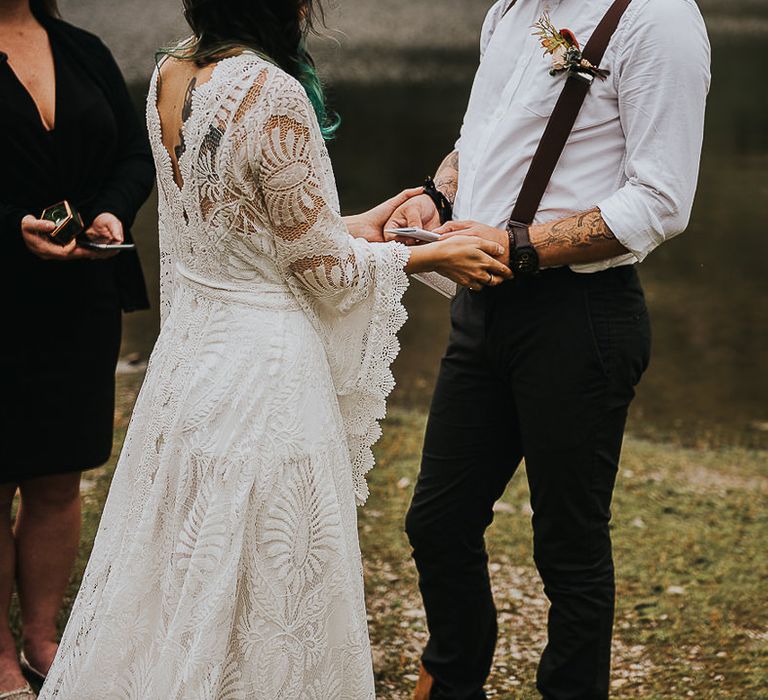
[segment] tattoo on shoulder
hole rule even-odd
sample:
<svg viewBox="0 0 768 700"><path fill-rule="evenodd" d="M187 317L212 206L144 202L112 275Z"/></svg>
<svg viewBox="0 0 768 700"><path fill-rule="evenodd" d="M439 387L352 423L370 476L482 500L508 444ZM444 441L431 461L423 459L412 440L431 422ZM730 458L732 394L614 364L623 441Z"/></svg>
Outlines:
<svg viewBox="0 0 768 700"><path fill-rule="evenodd" d="M186 145L184 137L184 126L191 115L193 104L193 95L197 82L197 77L192 77L188 85L181 114L181 127L179 131L179 144L174 148L177 161L182 157L186 150Z"/></svg>

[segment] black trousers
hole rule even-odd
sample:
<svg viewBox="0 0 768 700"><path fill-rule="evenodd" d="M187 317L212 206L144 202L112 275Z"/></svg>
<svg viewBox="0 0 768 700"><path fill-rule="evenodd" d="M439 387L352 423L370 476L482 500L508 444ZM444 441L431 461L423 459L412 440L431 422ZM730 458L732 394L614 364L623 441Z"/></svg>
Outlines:
<svg viewBox="0 0 768 700"><path fill-rule="evenodd" d="M406 524L418 571L430 634L422 662L435 679L434 700L476 700L487 697L482 689L490 671L497 637L497 625L483 534L493 519L493 508L524 457L533 511L534 558L551 604L548 625L549 640L538 670L538 688L546 700L596 700L608 697L615 586L609 526L611 503L628 409L650 356L650 326L643 293L634 267L623 267L592 274L578 274L566 269L546 271L531 280L513 282L479 293L462 290L452 304L452 335L442 366L430 414L420 474Z"/></svg>

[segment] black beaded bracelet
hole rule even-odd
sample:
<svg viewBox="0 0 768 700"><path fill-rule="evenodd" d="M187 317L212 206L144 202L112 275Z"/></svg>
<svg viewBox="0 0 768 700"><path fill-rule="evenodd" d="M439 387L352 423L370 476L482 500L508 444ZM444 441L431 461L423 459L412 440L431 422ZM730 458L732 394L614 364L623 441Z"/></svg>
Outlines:
<svg viewBox="0 0 768 700"><path fill-rule="evenodd" d="M433 201L439 214L441 224L444 224L453 219L453 208L451 203L447 197L441 192L437 188L433 178L429 175L424 182L424 193L430 197Z"/></svg>

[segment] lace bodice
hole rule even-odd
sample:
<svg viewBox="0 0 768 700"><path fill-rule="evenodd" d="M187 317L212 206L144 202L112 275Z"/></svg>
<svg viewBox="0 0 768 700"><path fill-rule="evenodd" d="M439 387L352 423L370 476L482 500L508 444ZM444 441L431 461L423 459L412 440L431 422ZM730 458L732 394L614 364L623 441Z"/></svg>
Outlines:
<svg viewBox="0 0 768 700"><path fill-rule="evenodd" d="M178 159L183 185L180 189L174 180L171 159L162 142L157 100L159 72L153 77L148 112L154 151L159 170L161 244L163 255L163 310L167 313L172 300L173 265L179 263L192 273L221 283L251 286L264 282L284 285L286 273L295 270L316 290L333 294L347 280L343 272L352 255L347 231L340 217L332 168L310 104L297 81L252 53L221 60L208 81L194 89L191 115L182 129L186 152Z"/></svg>
<svg viewBox="0 0 768 700"><path fill-rule="evenodd" d="M333 169L314 112L302 86L295 79L255 54L245 53L219 62L209 80L193 91L191 115L182 129L186 150L178 161L182 187L174 181L172 160L163 143L157 103L159 71L153 76L148 103L149 131L158 168L161 265L161 316L164 321L172 308L178 270L225 289L251 291L276 286L289 288L309 315L324 344L347 428L359 502L368 496L363 475L373 464L370 447L380 433L376 421L384 416L384 399L394 385L389 366L398 350L395 334L407 317L399 299L408 283L403 271L409 255L404 245L371 243L350 237L340 214Z"/></svg>

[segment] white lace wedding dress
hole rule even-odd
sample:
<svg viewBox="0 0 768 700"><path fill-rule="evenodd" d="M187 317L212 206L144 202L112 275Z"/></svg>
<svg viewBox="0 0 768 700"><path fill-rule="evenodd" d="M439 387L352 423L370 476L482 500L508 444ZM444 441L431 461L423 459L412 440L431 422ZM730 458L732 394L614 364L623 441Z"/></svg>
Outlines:
<svg viewBox="0 0 768 700"><path fill-rule="evenodd" d="M194 94L192 115L183 129L187 149L179 165L184 184L179 190L161 136L155 75L149 95L148 122L158 170L162 267L162 328L129 429L82 586L41 698L68 700L365 700L375 697L354 506L367 498L365 476L393 380L389 368L398 350L396 334L406 318L400 301L406 287L406 248L351 239L340 217L332 168L312 109L299 83L255 55L245 54L222 61Z"/></svg>

